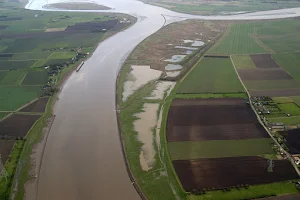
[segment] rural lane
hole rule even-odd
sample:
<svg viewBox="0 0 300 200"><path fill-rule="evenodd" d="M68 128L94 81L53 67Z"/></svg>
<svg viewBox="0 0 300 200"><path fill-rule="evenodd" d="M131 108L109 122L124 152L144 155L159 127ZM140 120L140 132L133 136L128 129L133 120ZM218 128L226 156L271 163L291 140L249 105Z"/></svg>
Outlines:
<svg viewBox="0 0 300 200"><path fill-rule="evenodd" d="M235 20L281 18L287 17L300 16L300 9L290 9L229 16L194 16L176 13L165 9L149 5L133 0L95 0L100 4L114 8L113 12L120 12L130 14L138 18L137 23L128 29L117 34L100 43L94 53L85 63L80 72L72 74L64 86L54 109L55 118L47 141L40 171L36 185L36 194L31 196L30 200L65 200L69 199L76 200L89 199L87 200L106 199L117 200L121 199L132 200L140 198L129 179L122 156L115 111L115 87L117 75L122 64L134 47L147 37L161 28L165 21L161 14L165 15L168 23L189 18L194 18L212 20L222 19L226 20L235 19ZM60 0L32 0L27 4L26 9L44 10L43 5L61 2Z"/></svg>

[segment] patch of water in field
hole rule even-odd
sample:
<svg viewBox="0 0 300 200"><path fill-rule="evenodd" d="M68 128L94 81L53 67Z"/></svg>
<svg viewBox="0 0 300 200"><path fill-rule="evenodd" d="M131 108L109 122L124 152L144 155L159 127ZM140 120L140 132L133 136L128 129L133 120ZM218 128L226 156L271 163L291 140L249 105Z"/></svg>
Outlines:
<svg viewBox="0 0 300 200"><path fill-rule="evenodd" d="M165 67L165 70L169 71L180 70L182 69L182 66L181 65L169 64Z"/></svg>
<svg viewBox="0 0 300 200"><path fill-rule="evenodd" d="M204 45L205 43L201 41L196 40L196 41L193 42L191 46L195 47L199 47Z"/></svg>
<svg viewBox="0 0 300 200"><path fill-rule="evenodd" d="M180 71L176 71L172 72L166 72L167 77L177 77L180 73Z"/></svg>
<svg viewBox="0 0 300 200"><path fill-rule="evenodd" d="M122 95L122 100L123 102L127 100L127 98L131 95L138 89L142 86L148 83L148 82L159 78L162 72L158 70L151 69L150 66L137 65L133 65L132 64L130 73L127 76L126 80L128 80L124 83L124 87Z"/></svg>
<svg viewBox="0 0 300 200"><path fill-rule="evenodd" d="M182 61L186 55L173 55L171 59L167 59L163 61L170 62L174 63Z"/></svg>
<svg viewBox="0 0 300 200"><path fill-rule="evenodd" d="M159 81L156 85L156 86L155 90L153 90L150 97L146 97L146 99L157 99L162 100L164 96L165 92L166 91L172 87L174 84L175 86L175 82L165 81Z"/></svg>
<svg viewBox="0 0 300 200"><path fill-rule="evenodd" d="M192 50L196 50L199 48L193 47L179 46L175 46L176 49L183 49Z"/></svg>
<svg viewBox="0 0 300 200"><path fill-rule="evenodd" d="M193 53L193 51L191 50L186 50L185 54L189 55Z"/></svg>
<svg viewBox="0 0 300 200"><path fill-rule="evenodd" d="M140 155L140 164L142 168L142 170L147 171L151 169L154 165L155 163L155 159L154 157L156 153L153 142L154 142L154 138L153 129L156 126L157 122L157 112L159 108L159 104L145 103L142 112L135 115L135 116L139 118L139 119L134 122L134 128L137 133L137 138L142 144Z"/></svg>
<svg viewBox="0 0 300 200"><path fill-rule="evenodd" d="M185 44L188 43L193 43L194 41L195 40L191 40L187 39L188 40L183 40Z"/></svg>

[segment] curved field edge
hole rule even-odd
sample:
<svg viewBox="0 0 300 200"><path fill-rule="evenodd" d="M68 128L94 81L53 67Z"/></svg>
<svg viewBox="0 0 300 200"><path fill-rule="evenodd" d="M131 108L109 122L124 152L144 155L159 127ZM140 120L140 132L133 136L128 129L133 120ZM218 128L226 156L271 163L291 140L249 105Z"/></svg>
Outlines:
<svg viewBox="0 0 300 200"><path fill-rule="evenodd" d="M9 199L20 200L24 200L25 189L25 183L34 177L30 177L30 170L32 166L32 162L31 157L32 151L35 145L42 141L43 137L47 137L47 135L43 135L43 129L46 128L48 129L51 128L51 121L54 120L52 115L54 106L59 94L59 90L64 84L80 63L82 59L77 62L68 66L68 67L63 69L59 74L57 78L56 87L56 91L54 95L49 98L44 114L39 118L27 133L25 143L24 141L23 147L18 154L17 165L15 165L14 173L12 174L13 178L11 188L9 188L10 195ZM119 14L128 17L132 20L135 20L128 26L118 31L114 31L104 35L98 42L94 47L92 47L90 56L92 56L98 45L98 44L111 37L115 34L129 28L137 22L137 18L126 14ZM90 57L87 57L86 60Z"/></svg>

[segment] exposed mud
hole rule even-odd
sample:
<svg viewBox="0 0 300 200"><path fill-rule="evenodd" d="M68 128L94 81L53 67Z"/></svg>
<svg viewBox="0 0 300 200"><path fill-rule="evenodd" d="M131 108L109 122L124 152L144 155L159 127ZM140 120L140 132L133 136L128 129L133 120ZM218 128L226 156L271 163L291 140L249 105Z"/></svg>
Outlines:
<svg viewBox="0 0 300 200"><path fill-rule="evenodd" d="M154 137L153 128L155 128L157 121L157 113L159 108L159 104L155 104L147 103L145 104L144 105L143 112L136 114L136 115L139 119L134 122L135 131L137 132L137 139L143 144L141 149L140 156L140 162L142 169L142 170L147 171L151 169L154 166L155 162L155 158L156 150L155 152L153 141L154 143Z"/></svg>
<svg viewBox="0 0 300 200"><path fill-rule="evenodd" d="M175 85L175 82L165 81L159 81L156 85L155 91L154 89L153 92L152 92L150 97L147 97L147 99L157 99L162 100L164 96L165 92L166 91L171 88Z"/></svg>
<svg viewBox="0 0 300 200"><path fill-rule="evenodd" d="M127 76L127 80L124 84L124 87L122 96L122 100L123 102L127 100L127 98L131 95L138 89L142 86L148 83L148 82L159 78L162 72L157 70L150 69L150 66L137 65L133 65L132 64L130 73Z"/></svg>

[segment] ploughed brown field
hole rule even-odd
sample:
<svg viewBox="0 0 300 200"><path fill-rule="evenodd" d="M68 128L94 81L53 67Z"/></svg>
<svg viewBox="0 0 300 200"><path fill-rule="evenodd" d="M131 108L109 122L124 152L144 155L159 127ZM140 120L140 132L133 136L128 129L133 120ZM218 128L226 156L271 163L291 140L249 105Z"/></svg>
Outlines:
<svg viewBox="0 0 300 200"><path fill-rule="evenodd" d="M221 98L217 99L195 99L191 100L181 99L175 99L172 103L168 114L167 129L167 142L184 141L192 141L215 140L229 140L263 138L268 138L269 136L263 128L258 122L256 116L249 105L247 103L245 99L240 99Z"/></svg>
<svg viewBox="0 0 300 200"><path fill-rule="evenodd" d="M281 133L285 138L287 142L286 143L289 149L289 153L294 154L300 154L300 128L296 129L295 129L282 132Z"/></svg>
<svg viewBox="0 0 300 200"><path fill-rule="evenodd" d="M12 115L0 122L0 136L17 137L24 137L30 129L35 122L42 116L40 115L26 115L18 114L14 114Z"/></svg>
<svg viewBox="0 0 300 200"><path fill-rule="evenodd" d="M256 90L258 91L253 90L249 91L250 95L253 96L262 96L277 97L294 96L299 96L300 94L300 89L285 89L283 90Z"/></svg>
<svg viewBox="0 0 300 200"><path fill-rule="evenodd" d="M25 107L20 110L20 112L45 112L45 109L47 105L49 98L50 97L44 97L46 98L41 98L37 100Z"/></svg>
<svg viewBox="0 0 300 200"><path fill-rule="evenodd" d="M238 69L238 72L242 80L286 80L293 79L285 70L278 68L265 69L259 68L261 69Z"/></svg>
<svg viewBox="0 0 300 200"><path fill-rule="evenodd" d="M5 163L15 143L15 141L13 140L0 140L0 149L1 159L2 163Z"/></svg>
<svg viewBox="0 0 300 200"><path fill-rule="evenodd" d="M272 58L271 54L259 54L257 55L251 55L251 58L254 63L255 64L257 68L279 68L279 66L277 64Z"/></svg>
<svg viewBox="0 0 300 200"><path fill-rule="evenodd" d="M268 168L269 164L267 159L257 156L248 156L246 157L238 157L216 158L205 159L189 160L177 160L172 162L183 187L186 191L190 191L194 189L202 190L203 189L213 189L211 188L219 189L244 184L253 185L284 181L299 178L289 160L273 160L274 163L273 172L268 172Z"/></svg>

